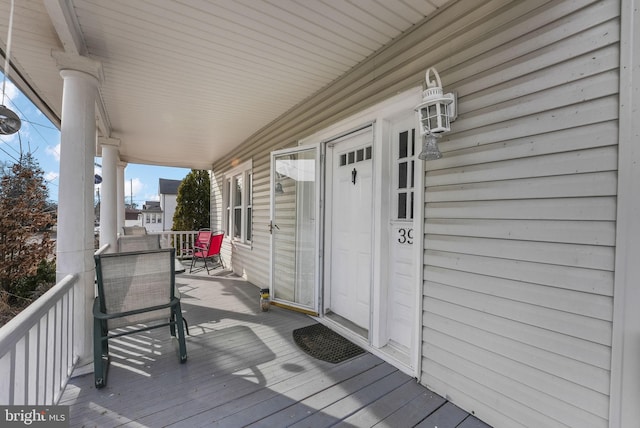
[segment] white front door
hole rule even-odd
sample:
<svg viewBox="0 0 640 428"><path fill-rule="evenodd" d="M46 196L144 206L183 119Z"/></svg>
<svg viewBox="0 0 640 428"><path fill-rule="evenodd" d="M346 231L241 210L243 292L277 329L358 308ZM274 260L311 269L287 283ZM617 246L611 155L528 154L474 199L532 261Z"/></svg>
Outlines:
<svg viewBox="0 0 640 428"><path fill-rule="evenodd" d="M327 144L327 194L330 199L330 207L327 211L327 238L330 253L327 280L329 291L329 310L365 329L369 330L372 268L372 190L373 186L372 173L373 135L372 126L363 129Z"/></svg>

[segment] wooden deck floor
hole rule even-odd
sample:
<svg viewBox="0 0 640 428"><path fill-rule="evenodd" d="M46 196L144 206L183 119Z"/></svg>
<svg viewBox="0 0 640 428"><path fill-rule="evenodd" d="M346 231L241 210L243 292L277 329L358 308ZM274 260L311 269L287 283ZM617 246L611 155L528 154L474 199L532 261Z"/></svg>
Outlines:
<svg viewBox="0 0 640 428"><path fill-rule="evenodd" d="M268 312L260 312L258 288L236 277L224 275L215 277L183 276L176 278L182 294L182 308L189 323L191 336L187 338L188 362L179 364L176 343L164 329L119 338L110 342L112 360L106 387L100 390L93 388L93 374L71 379L59 404L70 406L71 427L211 427L328 427L389 427L488 428L485 424L420 385L414 380L378 358L368 353L339 364L328 363L312 358L298 348L292 339L292 330L316 322L309 316L279 308L273 308Z"/></svg>

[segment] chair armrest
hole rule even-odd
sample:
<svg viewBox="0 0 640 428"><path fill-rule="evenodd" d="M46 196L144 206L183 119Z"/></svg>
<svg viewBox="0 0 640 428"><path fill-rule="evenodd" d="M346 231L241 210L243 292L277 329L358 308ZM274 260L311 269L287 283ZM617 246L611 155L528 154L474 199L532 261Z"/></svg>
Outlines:
<svg viewBox="0 0 640 428"><path fill-rule="evenodd" d="M93 311L93 316L98 319L105 320L112 319L134 315L172 307L180 302L179 298L175 297L168 303L162 305L158 305L135 310L116 313L111 314L107 314L100 311L99 299L97 296L94 300Z"/></svg>

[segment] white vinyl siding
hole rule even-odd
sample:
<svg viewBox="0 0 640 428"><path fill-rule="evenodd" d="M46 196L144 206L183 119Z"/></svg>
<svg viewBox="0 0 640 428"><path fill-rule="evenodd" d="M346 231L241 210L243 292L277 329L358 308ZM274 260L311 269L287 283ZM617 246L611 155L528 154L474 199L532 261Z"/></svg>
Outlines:
<svg viewBox="0 0 640 428"><path fill-rule="evenodd" d="M425 162L424 279L421 382L495 427L608 427L617 174L619 27L619 4L618 0L522 1L485 0L452 2L436 16L413 29L324 90L270 125L214 166L215 174L224 174L234 160L253 159L253 251L225 246L227 257L233 252L233 269L260 287L268 285L269 263L269 152L295 145L296 141L407 89L421 85L427 67L436 66L446 91L458 92L460 115L440 142L443 159Z"/></svg>
<svg viewBox="0 0 640 428"><path fill-rule="evenodd" d="M221 252L227 266L231 267L238 274L260 287L267 287L269 283L269 275L270 237L268 228L269 220L269 195L270 169L269 155L274 148L266 145L248 156L243 150L235 153L245 155L245 159L252 159L250 178L251 178L251 197L250 201L251 221L251 246L235 245L229 240L225 240ZM214 164L211 195L212 201L212 206L225 207L226 200L224 196L228 190L225 188L231 169L222 168L218 170ZM212 227L222 228L226 226L225 222L228 217L224 209L217 210L212 209ZM223 164L228 166L228 161Z"/></svg>
<svg viewBox="0 0 640 428"><path fill-rule="evenodd" d="M488 35L469 46L448 41L454 54L449 68L439 69L446 90L458 92L460 116L439 145L445 157L425 164L425 247L422 381L496 426L608 427L617 174L618 2L560 2L523 14L500 11L486 17L474 30Z"/></svg>

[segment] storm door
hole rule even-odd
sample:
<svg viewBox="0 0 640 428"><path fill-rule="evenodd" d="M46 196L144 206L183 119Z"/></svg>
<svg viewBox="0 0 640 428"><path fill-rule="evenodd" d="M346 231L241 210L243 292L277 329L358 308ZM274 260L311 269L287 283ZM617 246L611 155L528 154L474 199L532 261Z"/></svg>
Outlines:
<svg viewBox="0 0 640 428"><path fill-rule="evenodd" d="M271 299L276 303L307 310L314 313L318 313L318 285L319 183L319 148L306 146L273 152L271 156L271 220L269 226L271 237Z"/></svg>

